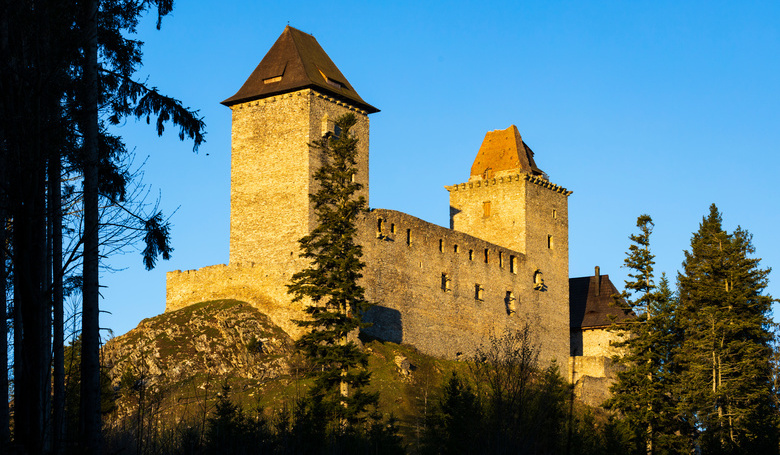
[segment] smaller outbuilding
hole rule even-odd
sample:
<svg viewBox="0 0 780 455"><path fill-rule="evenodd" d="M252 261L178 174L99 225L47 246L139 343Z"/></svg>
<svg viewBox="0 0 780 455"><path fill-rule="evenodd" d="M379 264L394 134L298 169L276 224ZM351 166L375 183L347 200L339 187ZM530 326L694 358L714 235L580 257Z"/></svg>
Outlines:
<svg viewBox="0 0 780 455"><path fill-rule="evenodd" d="M610 396L609 388L615 380L619 367L611 358L622 353L613 344L621 339L615 325L631 320L635 317L608 276L600 274L600 269L596 265L594 276L569 278L570 323L570 379L575 388L575 394L585 403L595 406L599 405Z"/></svg>

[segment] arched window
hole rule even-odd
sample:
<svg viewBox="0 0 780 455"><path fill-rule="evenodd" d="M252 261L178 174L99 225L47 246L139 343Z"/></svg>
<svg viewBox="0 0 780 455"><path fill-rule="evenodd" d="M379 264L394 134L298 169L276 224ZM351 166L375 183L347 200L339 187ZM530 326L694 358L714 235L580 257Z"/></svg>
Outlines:
<svg viewBox="0 0 780 455"><path fill-rule="evenodd" d="M543 275L541 271L537 269L534 273L533 278L534 289L539 291L543 291L546 290L546 285L544 284L544 280Z"/></svg>

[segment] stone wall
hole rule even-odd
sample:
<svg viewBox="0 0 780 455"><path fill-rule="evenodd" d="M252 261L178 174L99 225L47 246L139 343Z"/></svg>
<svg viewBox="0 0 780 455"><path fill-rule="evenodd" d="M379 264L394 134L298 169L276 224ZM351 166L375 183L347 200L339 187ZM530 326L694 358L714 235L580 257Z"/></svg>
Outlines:
<svg viewBox="0 0 780 455"><path fill-rule="evenodd" d="M577 397L585 403L592 406L599 406L607 399L611 396L609 389L616 379L616 375L619 370L619 366L613 362L610 358L602 356L574 356L570 358L569 368L570 374L570 380L574 387L574 392Z"/></svg>
<svg viewBox="0 0 780 455"><path fill-rule="evenodd" d="M391 210L375 209L368 214L365 228L360 231L366 265L363 284L367 291L367 297L378 305L367 316L374 325L368 332L381 338L414 345L426 353L455 359L459 354L468 355L489 336L500 336L507 330L518 330L526 323L530 324L535 340L541 347L541 358L544 362L555 359L562 367L567 364L569 355L568 314L568 299L554 299L550 293L534 286L535 267L519 252Z"/></svg>
<svg viewBox="0 0 780 455"><path fill-rule="evenodd" d="M612 345L616 342L623 339L619 336L617 332L611 330L607 327L597 327L574 330L571 331L571 356L599 356L610 357L614 355L618 355L622 352Z"/></svg>
<svg viewBox="0 0 780 455"><path fill-rule="evenodd" d="M392 210L374 209L361 220L359 238L364 250L363 260L366 264L361 283L365 288L367 298L378 305L366 316L375 325L366 332L383 339L414 345L425 353L450 358L470 354L490 336L500 336L507 330L518 330L528 323L541 350L541 358L544 362L555 359L561 365L566 365L569 351L568 320L568 301L553 300L547 291L534 288L534 271L523 254ZM256 264L233 264L207 267L196 270L169 272L167 276L167 312L201 301L230 298L246 301L259 309L295 339L303 332L291 320L305 317L302 303L292 303L286 289L290 276Z"/></svg>
<svg viewBox="0 0 780 455"><path fill-rule="evenodd" d="M571 343L570 380L575 386L575 394L586 403L595 406L601 405L603 401L610 397L609 388L614 382L620 366L613 361L612 357L623 353L612 344L620 339L618 334L606 327L598 327L571 331Z"/></svg>
<svg viewBox="0 0 780 455"><path fill-rule="evenodd" d="M167 272L166 280L166 312L174 311L195 303L223 299L233 299L247 302L269 317L274 323L296 340L304 332L292 321L306 318L302 304L298 303L293 304L286 292L286 281L278 274L269 273L262 267L252 264L221 264L193 270Z"/></svg>
<svg viewBox="0 0 780 455"><path fill-rule="evenodd" d="M559 328L568 335L568 197L571 192L540 177L520 172L512 174L503 172L494 177L483 179L473 176L469 182L447 187L450 194L450 224L453 229L517 251L526 256L526 268L539 277L531 280L544 290L545 299L553 309L544 315L545 323ZM564 344L568 347L568 339Z"/></svg>
<svg viewBox="0 0 780 455"><path fill-rule="evenodd" d="M356 180L364 185L363 194L368 201L368 164L369 120L365 112L310 89L305 89L296 92L270 97L233 106L231 187L230 263L242 264L251 263L262 265L288 276L303 266L297 259L298 239L309 233L316 221L309 200L309 194L317 190L312 176L321 163L321 151L308 145L320 139L337 118L346 113L354 113L358 121L352 132L358 139L358 158Z"/></svg>

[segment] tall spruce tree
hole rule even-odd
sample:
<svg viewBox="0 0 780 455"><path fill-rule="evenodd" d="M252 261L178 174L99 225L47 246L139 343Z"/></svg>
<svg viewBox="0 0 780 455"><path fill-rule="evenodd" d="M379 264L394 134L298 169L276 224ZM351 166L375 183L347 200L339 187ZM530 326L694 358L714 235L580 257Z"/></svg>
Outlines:
<svg viewBox="0 0 780 455"><path fill-rule="evenodd" d="M615 327L624 338L615 345L625 353L617 359L625 369L617 374L617 380L611 389L613 396L607 403L608 407L618 410L626 417L638 441L637 447L644 447L646 454L661 453L679 450L681 439L676 433L679 428L673 391L678 379L678 370L674 362L674 355L680 344L680 332L676 324L676 310L677 302L670 289L667 278L663 274L658 287L654 282L654 256L650 250L650 238L654 225L650 216L642 214L636 221L640 232L629 237L632 242L624 262L630 270L621 298L636 315L635 319Z"/></svg>
<svg viewBox="0 0 780 455"><path fill-rule="evenodd" d="M313 148L322 152L322 164L314 176L319 189L309 196L319 223L310 234L300 239L301 256L311 262L308 267L293 275L287 291L293 295L293 301L307 303L305 310L311 319L297 323L311 330L298 341L298 345L313 363L317 376L310 394L314 409L319 410L337 433L355 429L368 418L367 409L377 403L377 396L363 390L371 377L366 369L368 356L351 338L362 325L361 316L371 305L365 298L363 288L358 284L364 264L361 260L362 248L356 241L358 217L367 210L365 198L359 195L362 185L355 181L357 150L357 139L349 131L357 122L353 114L347 114L336 119L338 136L329 135L311 144Z"/></svg>
<svg viewBox="0 0 780 455"><path fill-rule="evenodd" d="M768 280L769 269L760 268L760 259L752 257L755 252L749 233L740 227L730 234L722 228L722 217L714 203L691 240L691 250L685 252L683 272L678 275L679 296L681 303L680 323L684 331L684 343L680 358L684 368L681 410L690 424L692 443L707 453L778 453L777 409L774 402L770 360L772 339L770 314L772 298L764 293Z"/></svg>

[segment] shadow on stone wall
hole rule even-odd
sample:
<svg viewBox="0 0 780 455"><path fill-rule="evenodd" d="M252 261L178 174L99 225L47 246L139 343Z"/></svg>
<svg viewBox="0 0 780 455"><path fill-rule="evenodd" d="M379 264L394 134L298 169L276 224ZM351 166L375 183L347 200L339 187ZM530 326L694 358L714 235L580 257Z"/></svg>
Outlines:
<svg viewBox="0 0 780 455"><path fill-rule="evenodd" d="M374 324L362 331L369 335L387 341L397 343L401 343L403 339L403 328L401 318L401 314L398 310L378 305L377 305L368 310L363 317L363 322Z"/></svg>

